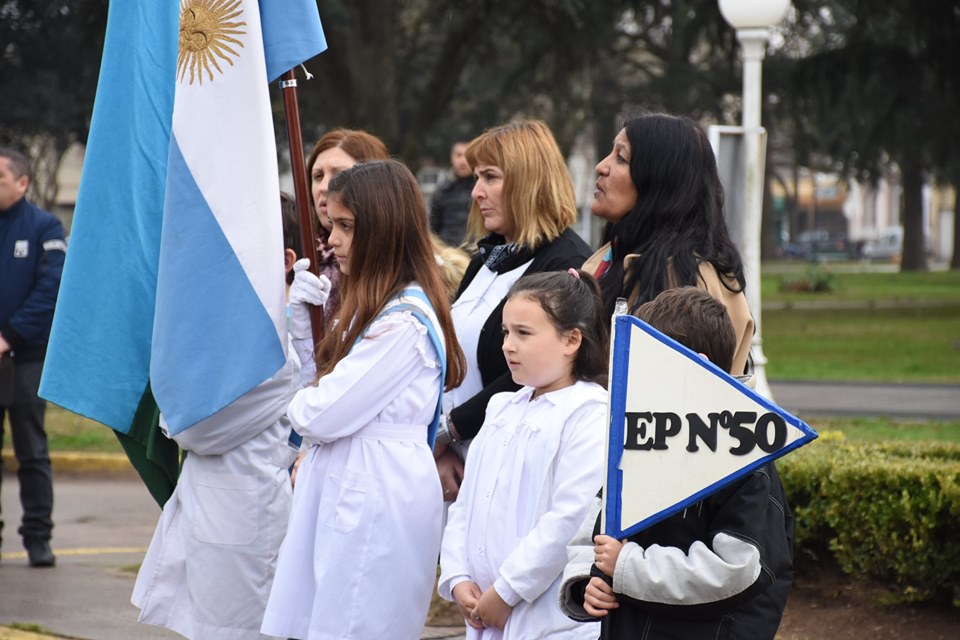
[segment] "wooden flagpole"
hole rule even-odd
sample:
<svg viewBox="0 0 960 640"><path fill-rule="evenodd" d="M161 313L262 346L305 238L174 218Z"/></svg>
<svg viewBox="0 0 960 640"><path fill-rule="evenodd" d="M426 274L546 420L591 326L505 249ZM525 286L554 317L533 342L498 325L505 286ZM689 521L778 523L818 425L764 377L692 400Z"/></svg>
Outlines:
<svg viewBox="0 0 960 640"><path fill-rule="evenodd" d="M294 182L296 204L299 220L302 255L310 260L310 269L314 274L318 274L318 265L316 247L312 221L314 216L311 196L307 181L307 169L305 165L297 93L297 82L294 69L290 69L281 76L280 85L283 97L286 127L288 139L292 173ZM325 329L323 308L311 305L310 311L314 345L319 345L324 335Z"/></svg>

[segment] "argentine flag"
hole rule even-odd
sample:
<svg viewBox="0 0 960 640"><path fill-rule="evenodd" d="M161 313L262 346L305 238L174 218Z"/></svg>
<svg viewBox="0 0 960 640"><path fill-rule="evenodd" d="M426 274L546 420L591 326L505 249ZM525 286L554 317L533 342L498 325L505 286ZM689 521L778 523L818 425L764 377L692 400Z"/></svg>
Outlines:
<svg viewBox="0 0 960 640"><path fill-rule="evenodd" d="M278 373L285 364L284 286L277 155L268 81L327 48L314 1L308 0L114 0L110 5L100 78L66 264L41 387L42 397L107 425L123 434L131 434L138 419L155 417L154 397L170 433L176 435L211 417Z"/></svg>

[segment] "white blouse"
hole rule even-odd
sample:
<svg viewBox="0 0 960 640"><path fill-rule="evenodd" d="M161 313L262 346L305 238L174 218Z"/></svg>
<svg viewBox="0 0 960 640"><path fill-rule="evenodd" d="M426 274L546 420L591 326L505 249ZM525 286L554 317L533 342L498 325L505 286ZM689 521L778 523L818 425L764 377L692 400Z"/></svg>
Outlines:
<svg viewBox="0 0 960 640"><path fill-rule="evenodd" d="M447 413L474 396L483 388L482 378L478 367L477 350L481 331L491 314L507 294L510 288L526 271L532 263L532 259L522 265L508 272L497 274L485 266L481 267L472 281L451 307L451 314L457 337L465 356L467 366L464 380L458 387L445 394L443 400L443 412Z"/></svg>

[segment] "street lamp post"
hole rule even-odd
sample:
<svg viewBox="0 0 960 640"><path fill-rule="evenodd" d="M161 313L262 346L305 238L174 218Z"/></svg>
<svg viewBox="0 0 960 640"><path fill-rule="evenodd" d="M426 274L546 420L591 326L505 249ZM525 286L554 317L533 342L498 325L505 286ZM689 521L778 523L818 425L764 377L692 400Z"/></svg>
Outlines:
<svg viewBox="0 0 960 640"><path fill-rule="evenodd" d="M746 284L746 299L755 320L755 332L751 347L757 392L766 397L772 398L765 371L767 360L762 348L761 323L760 265L761 228L765 150L761 125L762 83L761 67L772 27L784 18L790 6L790 0L719 0L719 7L725 19L735 28L743 53L743 91L742 118L744 161L743 173L744 181L742 235L737 240L743 258Z"/></svg>

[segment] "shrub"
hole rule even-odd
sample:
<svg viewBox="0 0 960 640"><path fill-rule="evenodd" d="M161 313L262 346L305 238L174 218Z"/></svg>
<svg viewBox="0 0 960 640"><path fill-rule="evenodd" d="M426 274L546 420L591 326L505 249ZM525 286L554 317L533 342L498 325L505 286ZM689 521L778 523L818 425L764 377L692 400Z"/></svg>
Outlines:
<svg viewBox="0 0 960 640"><path fill-rule="evenodd" d="M829 548L844 571L854 577L884 580L896 584L903 600L954 598L960 593L960 445L952 443L918 442L852 443L827 432L817 441L777 462L794 512L797 546L818 549Z"/></svg>
<svg viewBox="0 0 960 640"><path fill-rule="evenodd" d="M781 292L800 292L823 293L834 291L834 276L832 272L820 266L814 266L809 268L801 275L788 275L781 277L779 288Z"/></svg>

